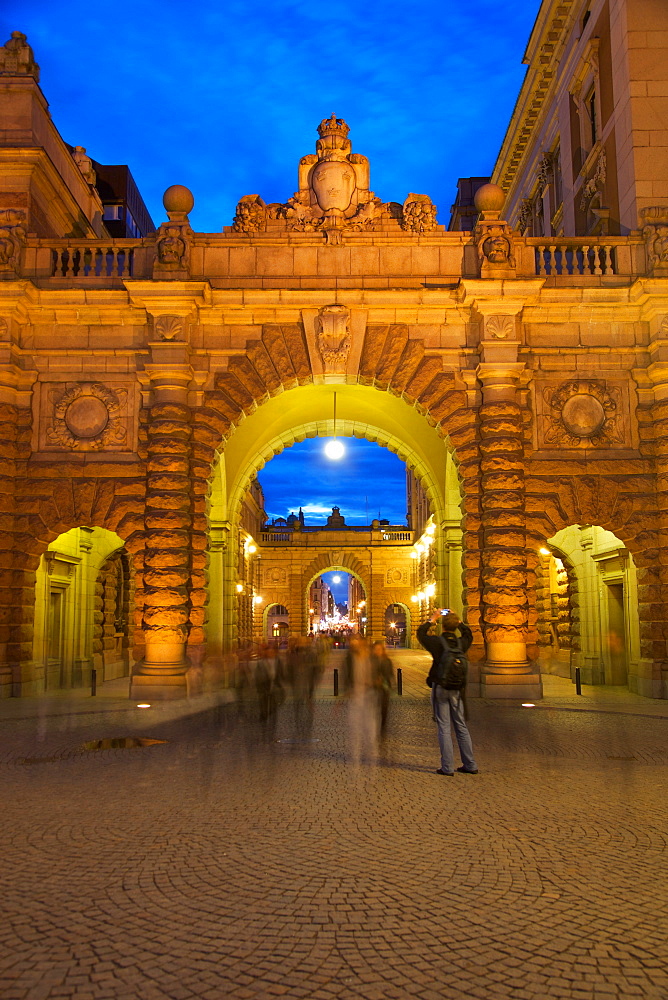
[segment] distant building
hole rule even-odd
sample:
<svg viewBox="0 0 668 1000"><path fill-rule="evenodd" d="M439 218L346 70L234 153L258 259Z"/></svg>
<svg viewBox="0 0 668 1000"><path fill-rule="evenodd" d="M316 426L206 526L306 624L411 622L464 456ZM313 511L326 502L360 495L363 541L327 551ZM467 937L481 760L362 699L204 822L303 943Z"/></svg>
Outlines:
<svg viewBox="0 0 668 1000"><path fill-rule="evenodd" d="M124 165L104 165L92 160L96 175L95 185L103 205L103 218L105 227L111 236L118 238L138 238L146 236L155 231L156 227L136 184L128 166Z"/></svg>
<svg viewBox="0 0 668 1000"><path fill-rule="evenodd" d="M457 184L457 195L454 203L451 208L451 214L448 226L448 231L462 231L469 232L473 230L478 214L474 204L474 197L477 190L483 185L490 182L490 177L470 177L468 178L459 178Z"/></svg>

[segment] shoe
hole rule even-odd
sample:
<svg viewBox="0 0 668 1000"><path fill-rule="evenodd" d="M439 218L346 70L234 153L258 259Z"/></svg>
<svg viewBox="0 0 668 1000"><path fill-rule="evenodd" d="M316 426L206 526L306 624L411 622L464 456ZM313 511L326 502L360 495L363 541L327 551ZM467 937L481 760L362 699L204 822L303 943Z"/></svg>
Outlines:
<svg viewBox="0 0 668 1000"><path fill-rule="evenodd" d="M453 776L454 772L447 772L442 769L442 768L438 768L440 769L437 769L435 773L436 773L443 776Z"/></svg>
<svg viewBox="0 0 668 1000"><path fill-rule="evenodd" d="M477 769L473 770L468 769L463 766L456 768L457 772L468 774L477 774L479 773Z"/></svg>

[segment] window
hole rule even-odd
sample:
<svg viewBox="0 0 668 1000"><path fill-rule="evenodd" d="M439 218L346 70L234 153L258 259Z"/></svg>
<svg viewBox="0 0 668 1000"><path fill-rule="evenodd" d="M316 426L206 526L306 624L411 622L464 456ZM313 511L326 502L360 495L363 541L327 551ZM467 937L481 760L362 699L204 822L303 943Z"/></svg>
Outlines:
<svg viewBox="0 0 668 1000"><path fill-rule="evenodd" d="M588 121L588 125L587 146L591 149L596 142L598 137L598 124L596 106L596 91L593 86L585 99L584 106Z"/></svg>

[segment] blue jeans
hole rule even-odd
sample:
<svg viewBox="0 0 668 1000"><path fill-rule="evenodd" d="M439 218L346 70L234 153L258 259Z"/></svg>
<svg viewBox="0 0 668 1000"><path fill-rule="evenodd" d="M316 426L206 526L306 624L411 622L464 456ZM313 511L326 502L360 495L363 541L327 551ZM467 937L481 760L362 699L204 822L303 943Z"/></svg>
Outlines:
<svg viewBox="0 0 668 1000"><path fill-rule="evenodd" d="M431 690L431 701L434 717L437 723L439 744L441 756L441 769L448 773L454 773L454 753L451 734L450 723L452 724L459 749L463 765L468 770L477 770L477 765L474 758L471 738L465 721L463 702L460 692L455 690L447 690L438 685L434 684Z"/></svg>

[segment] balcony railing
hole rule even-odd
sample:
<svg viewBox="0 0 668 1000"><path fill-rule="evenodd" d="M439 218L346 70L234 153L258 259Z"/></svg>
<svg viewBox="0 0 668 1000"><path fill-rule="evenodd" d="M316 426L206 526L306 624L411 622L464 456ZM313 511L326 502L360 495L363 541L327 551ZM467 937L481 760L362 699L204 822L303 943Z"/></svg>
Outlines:
<svg viewBox="0 0 668 1000"><path fill-rule="evenodd" d="M52 265L51 277L95 278L116 277L126 278L133 277L135 245L123 243L119 244L114 241L94 244L82 241L78 244L69 242L56 246L51 245Z"/></svg>
<svg viewBox="0 0 668 1000"><path fill-rule="evenodd" d="M541 237L526 238L526 244L534 247L535 259L535 272L538 276L551 277L608 277L620 275L629 276L640 273L644 270L644 246L642 241L621 237L610 237L600 240L591 237L548 239Z"/></svg>

